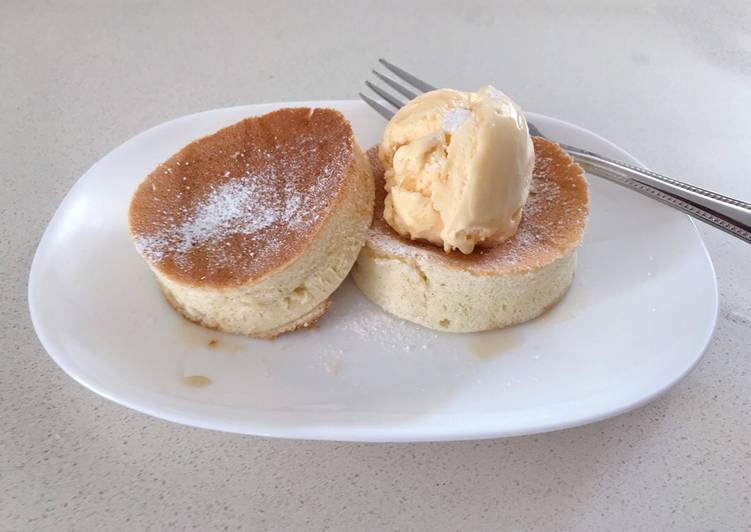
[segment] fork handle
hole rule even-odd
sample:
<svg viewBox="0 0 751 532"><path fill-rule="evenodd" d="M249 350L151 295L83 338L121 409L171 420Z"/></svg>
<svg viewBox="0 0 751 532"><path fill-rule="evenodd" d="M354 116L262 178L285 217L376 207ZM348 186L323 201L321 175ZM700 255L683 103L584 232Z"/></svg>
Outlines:
<svg viewBox="0 0 751 532"><path fill-rule="evenodd" d="M746 242L751 244L751 204L691 185L651 171L618 161L575 147L562 144L561 146L588 172L601 177L652 198L722 230Z"/></svg>

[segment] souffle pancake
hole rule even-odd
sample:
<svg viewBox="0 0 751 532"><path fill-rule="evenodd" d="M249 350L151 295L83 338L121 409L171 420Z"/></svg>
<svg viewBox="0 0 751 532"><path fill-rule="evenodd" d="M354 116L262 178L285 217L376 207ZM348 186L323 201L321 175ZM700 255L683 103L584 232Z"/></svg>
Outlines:
<svg viewBox="0 0 751 532"><path fill-rule="evenodd" d="M589 214L588 184L581 169L557 143L533 136L535 160L529 192L516 233L495 247L477 247L468 255L457 250L447 253L441 248L423 240L413 240L397 233L383 218L383 205L386 194L383 167L374 148L368 152L373 169L376 187L375 215L368 239L352 272L353 279L366 296L385 310L397 316L433 329L454 332L472 332L504 327L533 319L560 300L571 284L576 269L577 249L583 237Z"/></svg>
<svg viewBox="0 0 751 532"><path fill-rule="evenodd" d="M312 324L329 308L329 296L347 275L365 240L372 217L374 188L370 164L357 142L351 126L341 113L332 109L286 108L262 116L248 118L189 144L158 167L139 185L132 199L129 212L130 232L136 247L147 262L172 306L189 320L222 331L266 338Z"/></svg>

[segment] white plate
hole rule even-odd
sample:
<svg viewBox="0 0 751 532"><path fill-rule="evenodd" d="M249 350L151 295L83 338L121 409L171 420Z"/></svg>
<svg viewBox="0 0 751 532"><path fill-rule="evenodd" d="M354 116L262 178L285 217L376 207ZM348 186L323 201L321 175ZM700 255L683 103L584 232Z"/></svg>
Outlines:
<svg viewBox="0 0 751 532"><path fill-rule="evenodd" d="M616 415L652 400L682 378L696 365L711 337L717 317L717 287L712 265L696 229L687 217L615 185L591 177L592 213L574 285L563 301L544 317L508 330L464 335L437 333L386 315L367 301L348 280L334 295L334 304L317 329L282 336L271 342L211 332L182 320L165 302L150 271L129 242L126 219L127 206L137 184L159 163L191 141L248 116L295 104L339 108L352 122L363 147L378 143L385 122L358 100L244 106L194 114L159 125L131 139L95 164L75 185L60 206L40 242L30 273L29 298L32 320L42 344L61 368L83 385L113 401L154 416L198 427L274 437L368 441L454 440L519 435L571 427ZM637 164L633 157L593 133L557 120L529 113L529 117L551 138Z"/></svg>

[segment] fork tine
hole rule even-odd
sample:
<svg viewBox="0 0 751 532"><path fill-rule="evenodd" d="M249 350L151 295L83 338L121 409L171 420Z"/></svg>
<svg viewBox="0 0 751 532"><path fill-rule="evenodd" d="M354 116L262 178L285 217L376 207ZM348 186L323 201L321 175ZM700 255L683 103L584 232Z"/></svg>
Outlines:
<svg viewBox="0 0 751 532"><path fill-rule="evenodd" d="M362 93L359 93L360 98L372 108L387 120L389 120L393 117L395 113L382 105L378 102L369 97Z"/></svg>
<svg viewBox="0 0 751 532"><path fill-rule="evenodd" d="M365 84L373 91L395 107L399 109L406 104L397 98L383 89L374 84L369 81L366 81Z"/></svg>
<svg viewBox="0 0 751 532"><path fill-rule="evenodd" d="M371 71L379 78L388 85L397 91L404 96L411 100L417 97L417 94L416 94L393 79L375 70Z"/></svg>
<svg viewBox="0 0 751 532"><path fill-rule="evenodd" d="M382 58L377 60L391 72L417 89L423 92L436 90L436 87L420 79L406 71ZM404 96L410 99L414 99L417 95L393 79L374 70L372 71L377 77ZM369 105L388 120L394 116L394 112L385 107L378 102L360 93L360 97ZM367 86L397 108L401 108L404 104L388 93L371 83L366 81ZM545 138L541 131L531 122L527 120L528 129L531 136L537 136Z"/></svg>
<svg viewBox="0 0 751 532"><path fill-rule="evenodd" d="M437 88L396 66L382 58L378 58L380 63L392 72L418 89L424 92L435 90Z"/></svg>

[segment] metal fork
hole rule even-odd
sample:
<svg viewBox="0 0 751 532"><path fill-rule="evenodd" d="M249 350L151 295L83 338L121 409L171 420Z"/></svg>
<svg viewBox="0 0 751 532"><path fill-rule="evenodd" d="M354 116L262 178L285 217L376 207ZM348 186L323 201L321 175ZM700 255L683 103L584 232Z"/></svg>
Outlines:
<svg viewBox="0 0 751 532"><path fill-rule="evenodd" d="M601 177L649 197L720 229L746 242L751 244L751 204L691 185L666 176L569 145L559 144L589 173ZM358 93L363 101L388 120L410 100L423 93L437 88L401 68L383 59L378 59L397 79L374 70L373 74L389 88L385 88L368 81L364 83L383 100L381 102L362 93ZM532 122L527 121L531 135L546 138ZM405 82L413 88L405 86Z"/></svg>

